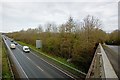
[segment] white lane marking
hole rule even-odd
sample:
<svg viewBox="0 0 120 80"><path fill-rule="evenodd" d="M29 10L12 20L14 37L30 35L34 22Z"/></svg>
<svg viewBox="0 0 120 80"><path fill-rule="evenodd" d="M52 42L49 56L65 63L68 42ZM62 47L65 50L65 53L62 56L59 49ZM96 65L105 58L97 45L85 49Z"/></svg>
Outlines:
<svg viewBox="0 0 120 80"><path fill-rule="evenodd" d="M42 71L43 71L37 64L36 66Z"/></svg>
<svg viewBox="0 0 120 80"><path fill-rule="evenodd" d="M36 67L42 71L44 70L37 65L28 57L27 57Z"/></svg>
<svg viewBox="0 0 120 80"><path fill-rule="evenodd" d="M12 54L14 58L20 67L22 71L28 80L29 80L28 76L27 75L20 64L17 59L14 55L10 48L9 47L6 41L4 39L4 41L7 46L9 50Z"/></svg>
<svg viewBox="0 0 120 80"><path fill-rule="evenodd" d="M39 69L42 71L45 71L36 64L27 56L22 52L21 52L25 57L33 63L33 65L34 65ZM17 49L20 51L21 51L18 47Z"/></svg>
<svg viewBox="0 0 120 80"><path fill-rule="evenodd" d="M44 71L44 72L48 77L49 75L49 78L54 78L52 77L51 77L52 76L45 72L45 71L38 66L36 65L41 71ZM30 58L28 56L27 58L30 60ZM18 45L21 47L22 47L20 44ZM39 58L41 57L35 56ZM24 55L23 51L22 54Z"/></svg>
<svg viewBox="0 0 120 80"><path fill-rule="evenodd" d="M32 54L45 62L55 68L61 72L74 79L75 80L77 80L75 78L65 72L61 70L55 66L46 61L38 56L32 52L30 51ZM18 45L22 47L20 44Z"/></svg>
<svg viewBox="0 0 120 80"><path fill-rule="evenodd" d="M35 54L31 52L32 54L45 62L58 70L70 77L74 79L75 80L77 80L75 78L65 72L61 70L55 66L46 61Z"/></svg>
<svg viewBox="0 0 120 80"><path fill-rule="evenodd" d="M30 58L28 56L27 58L30 60Z"/></svg>

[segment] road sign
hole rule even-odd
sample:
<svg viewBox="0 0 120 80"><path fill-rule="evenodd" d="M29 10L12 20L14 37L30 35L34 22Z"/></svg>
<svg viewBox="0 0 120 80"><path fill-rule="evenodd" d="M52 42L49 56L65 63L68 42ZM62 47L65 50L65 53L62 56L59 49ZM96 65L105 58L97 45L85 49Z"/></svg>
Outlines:
<svg viewBox="0 0 120 80"><path fill-rule="evenodd" d="M40 40L36 40L36 48L42 48L42 41Z"/></svg>

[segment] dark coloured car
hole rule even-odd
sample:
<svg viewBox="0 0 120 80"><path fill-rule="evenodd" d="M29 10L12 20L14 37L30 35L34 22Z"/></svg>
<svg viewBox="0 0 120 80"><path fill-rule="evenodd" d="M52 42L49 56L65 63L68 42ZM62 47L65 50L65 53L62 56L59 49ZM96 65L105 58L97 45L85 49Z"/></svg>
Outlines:
<svg viewBox="0 0 120 80"><path fill-rule="evenodd" d="M14 44L17 45L17 42L14 41Z"/></svg>
<svg viewBox="0 0 120 80"><path fill-rule="evenodd" d="M13 42L13 39L11 39L11 42Z"/></svg>

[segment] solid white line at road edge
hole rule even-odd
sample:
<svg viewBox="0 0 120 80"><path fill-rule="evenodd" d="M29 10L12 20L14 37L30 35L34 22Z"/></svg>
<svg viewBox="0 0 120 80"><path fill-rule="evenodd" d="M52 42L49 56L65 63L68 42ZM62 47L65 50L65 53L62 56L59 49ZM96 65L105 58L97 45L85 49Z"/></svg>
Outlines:
<svg viewBox="0 0 120 80"><path fill-rule="evenodd" d="M75 78L65 72L61 70L55 66L46 61L38 56L32 52L30 51L32 54L45 62L55 68L61 72L65 74L71 78L75 80L77 80ZM22 47L20 44L18 45L21 47Z"/></svg>
<svg viewBox="0 0 120 80"><path fill-rule="evenodd" d="M18 64L25 75L28 80L29 80L28 76L27 75L24 71L22 67L18 61L9 47L6 41L4 39L4 41L7 46L9 50L12 54L14 58Z"/></svg>
<svg viewBox="0 0 120 80"><path fill-rule="evenodd" d="M70 77L74 79L75 80L77 80L75 78L65 72L61 70L55 66L46 61L35 54L31 52L32 54L45 62L58 70Z"/></svg>

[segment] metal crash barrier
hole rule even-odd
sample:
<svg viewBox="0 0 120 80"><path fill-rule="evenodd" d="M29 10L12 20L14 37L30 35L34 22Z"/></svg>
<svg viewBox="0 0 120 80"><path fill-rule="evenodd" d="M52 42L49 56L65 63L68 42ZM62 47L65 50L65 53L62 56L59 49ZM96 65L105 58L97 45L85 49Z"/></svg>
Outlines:
<svg viewBox="0 0 120 80"><path fill-rule="evenodd" d="M10 59L16 68L17 71L19 75L19 78L29 79L28 78L26 74L22 68L18 61L11 50L9 46L6 42L4 36L2 36L4 42L6 47L7 47L8 53L10 54L8 54Z"/></svg>

